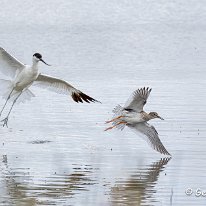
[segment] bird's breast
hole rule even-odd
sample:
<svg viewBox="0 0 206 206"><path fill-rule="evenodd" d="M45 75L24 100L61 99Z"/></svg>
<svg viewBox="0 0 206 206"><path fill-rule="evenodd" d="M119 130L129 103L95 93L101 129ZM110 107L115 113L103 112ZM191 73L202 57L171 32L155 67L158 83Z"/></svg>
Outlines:
<svg viewBox="0 0 206 206"><path fill-rule="evenodd" d="M145 121L142 117L141 113L135 112L130 112L125 115L122 116L124 116L122 120L127 122L129 124L133 124L143 122Z"/></svg>
<svg viewBox="0 0 206 206"><path fill-rule="evenodd" d="M16 78L14 83L15 85L15 89L18 90L22 90L29 87L37 78L38 76L38 72L36 71L34 71L30 69L24 69L23 71L18 74Z"/></svg>

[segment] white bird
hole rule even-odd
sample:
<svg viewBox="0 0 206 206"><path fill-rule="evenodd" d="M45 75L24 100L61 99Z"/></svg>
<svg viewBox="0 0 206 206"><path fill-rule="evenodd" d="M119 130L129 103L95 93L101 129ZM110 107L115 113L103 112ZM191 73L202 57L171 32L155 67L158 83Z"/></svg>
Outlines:
<svg viewBox="0 0 206 206"><path fill-rule="evenodd" d="M28 89L34 82L35 85L45 87L51 90L59 93L63 93L71 96L75 102L82 102L84 101L88 103L93 102L100 102L85 94L68 83L66 81L39 73L39 69L38 64L40 61L49 66L51 66L42 59L42 55L36 52L33 56L33 64L30 66L22 63L10 54L4 49L0 47L0 71L4 74L11 77L13 80L8 80L0 79L0 88L2 95L7 99L0 113L0 117L9 99L10 100L14 100L6 118L2 120L3 126L7 126L8 119L13 107L17 100L20 102L27 100L35 95Z"/></svg>
<svg viewBox="0 0 206 206"><path fill-rule="evenodd" d="M143 109L143 108L146 103L152 89L146 88L145 87L135 91L126 103L124 107L122 107L119 105L115 107L113 111L114 113L114 118L111 120L105 122L108 123L113 122L113 126L106 129L104 130L106 131L115 128L115 127L119 129L123 130L125 126L127 126L140 134L142 135L140 136L146 137L146 141L149 143L152 148L161 153L168 155L170 155L170 154L166 149L159 138L158 133L155 128L151 125L146 122L150 120L157 118L158 118L162 120L165 120L161 117L155 112L146 113Z"/></svg>

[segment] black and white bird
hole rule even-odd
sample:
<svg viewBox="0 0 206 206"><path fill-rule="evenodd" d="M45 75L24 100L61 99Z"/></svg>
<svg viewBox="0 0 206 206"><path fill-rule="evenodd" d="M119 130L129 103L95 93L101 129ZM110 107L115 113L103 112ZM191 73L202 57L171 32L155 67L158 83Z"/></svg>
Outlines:
<svg viewBox="0 0 206 206"><path fill-rule="evenodd" d="M22 63L10 54L4 49L0 47L0 71L11 78L11 80L0 79L0 88L2 96L5 97L6 101L0 113L0 117L8 101L11 100L13 101L12 105L9 111L7 116L2 120L3 126L7 126L8 119L13 107L17 100L20 102L28 100L35 95L29 90L30 85L35 85L40 86L44 88L47 88L58 93L63 93L72 97L75 102L88 102L86 103L95 102L100 102L87 95L74 87L67 82L63 80L53 77L39 73L39 62L43 62L45 65L51 66L42 59L42 55L38 53L34 53L32 60L32 65L26 65Z"/></svg>
<svg viewBox="0 0 206 206"><path fill-rule="evenodd" d="M158 118L162 120L165 120L161 117L155 112L146 113L143 109L143 108L146 103L152 89L147 88L143 88L137 89L132 95L126 103L124 107L123 107L119 105L115 107L113 111L114 113L114 117L111 121L106 121L106 123L108 123L112 122L113 126L107 128L105 131L115 128L117 128L121 130L123 130L125 126L127 126L137 132L143 136L150 145L152 148L161 153L166 155L170 155L170 154L166 149L159 138L158 133L155 128L151 125L147 123L149 120L157 118Z"/></svg>

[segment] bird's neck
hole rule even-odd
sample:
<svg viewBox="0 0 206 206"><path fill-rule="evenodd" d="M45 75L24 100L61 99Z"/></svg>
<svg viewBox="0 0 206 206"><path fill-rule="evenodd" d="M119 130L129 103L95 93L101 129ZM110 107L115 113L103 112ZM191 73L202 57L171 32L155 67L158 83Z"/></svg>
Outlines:
<svg viewBox="0 0 206 206"><path fill-rule="evenodd" d="M143 111L141 112L142 118L143 119L146 121L150 121L148 120L152 119L150 115Z"/></svg>
<svg viewBox="0 0 206 206"><path fill-rule="evenodd" d="M38 71L38 62L37 61L33 61L32 68L32 70L37 71Z"/></svg>

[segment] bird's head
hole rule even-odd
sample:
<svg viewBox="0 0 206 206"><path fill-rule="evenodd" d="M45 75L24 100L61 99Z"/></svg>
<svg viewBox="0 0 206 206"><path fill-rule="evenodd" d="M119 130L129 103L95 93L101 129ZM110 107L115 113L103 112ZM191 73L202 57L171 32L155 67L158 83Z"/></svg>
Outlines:
<svg viewBox="0 0 206 206"><path fill-rule="evenodd" d="M40 61L49 66L52 66L48 64L42 59L42 55L38 53L35 53L33 56L33 61L35 62L39 62Z"/></svg>
<svg viewBox="0 0 206 206"><path fill-rule="evenodd" d="M163 118L158 115L158 113L154 112L150 112L149 115L151 119L160 118L158 119L165 120Z"/></svg>

